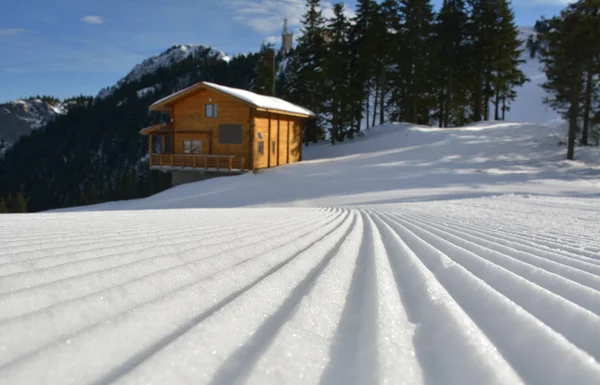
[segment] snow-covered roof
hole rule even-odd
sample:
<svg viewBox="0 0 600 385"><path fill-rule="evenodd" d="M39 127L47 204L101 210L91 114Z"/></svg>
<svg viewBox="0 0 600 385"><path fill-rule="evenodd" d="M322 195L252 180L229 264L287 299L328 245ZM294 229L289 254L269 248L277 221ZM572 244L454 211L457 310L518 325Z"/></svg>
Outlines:
<svg viewBox="0 0 600 385"><path fill-rule="evenodd" d="M167 106L180 99L185 97L190 93L198 89L205 88L213 89L220 92L247 103L255 107L276 112L295 114L310 117L316 116L312 111L279 98L259 94L246 90L224 86L208 82L201 82L186 88L157 101L149 107L153 110L164 110Z"/></svg>

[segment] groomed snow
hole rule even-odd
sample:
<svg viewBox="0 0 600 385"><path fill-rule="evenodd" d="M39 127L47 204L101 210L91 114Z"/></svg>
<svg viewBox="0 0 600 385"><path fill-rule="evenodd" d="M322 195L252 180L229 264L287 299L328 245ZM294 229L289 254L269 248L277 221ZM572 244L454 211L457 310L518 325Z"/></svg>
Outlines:
<svg viewBox="0 0 600 385"><path fill-rule="evenodd" d="M258 173L182 185L150 198L40 214L0 216L0 383L15 384L455 384L598 384L600 380L600 173L597 149L577 149L578 162L565 162L561 133L549 126L508 123L489 123L449 130L394 123L368 131L366 137L334 147L319 144L304 151L308 161Z"/></svg>

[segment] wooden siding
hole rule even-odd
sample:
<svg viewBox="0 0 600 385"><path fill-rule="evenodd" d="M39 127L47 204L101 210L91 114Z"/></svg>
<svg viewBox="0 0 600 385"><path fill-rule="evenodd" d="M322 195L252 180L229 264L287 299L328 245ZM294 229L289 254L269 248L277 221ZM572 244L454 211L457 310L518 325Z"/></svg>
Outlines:
<svg viewBox="0 0 600 385"><path fill-rule="evenodd" d="M290 144L289 150L290 158L289 162L292 163L297 162L301 160L302 146L302 126L304 121L302 118L290 117Z"/></svg>
<svg viewBox="0 0 600 385"><path fill-rule="evenodd" d="M299 117L295 117L256 111L254 114L254 123L255 127L253 152L255 168L265 168L297 162L301 159L301 129L304 119ZM258 154L258 144L261 140L259 134L262 134L262 139L265 151L263 156ZM275 151L273 151L273 143L275 143Z"/></svg>
<svg viewBox="0 0 600 385"><path fill-rule="evenodd" d="M280 115L278 121L278 145L279 149L278 158L278 164L282 165L288 163L289 156L288 131L289 118L285 116Z"/></svg>
<svg viewBox="0 0 600 385"><path fill-rule="evenodd" d="M269 122L268 113L260 112L254 112L254 141L253 152L254 168L267 168L269 165L268 159L269 143ZM264 152L262 155L258 153L258 146L260 142L264 142Z"/></svg>
<svg viewBox="0 0 600 385"><path fill-rule="evenodd" d="M274 167L278 166L278 130L279 116L274 114L269 114L270 129L269 132L269 147L268 145L270 155L269 157L269 167ZM286 149L281 149L284 151Z"/></svg>
<svg viewBox="0 0 600 385"><path fill-rule="evenodd" d="M249 117L250 107L224 94L211 90L201 90L196 93L175 103L172 108L173 125L175 132L175 144L174 148L176 153L182 153L183 140L194 139L202 140L202 154L233 155L249 159L248 149L250 144L250 126ZM220 144L218 130L220 124L238 124L242 126L242 144ZM217 118L204 117L205 104L217 104ZM200 131L208 131L213 134L204 133Z"/></svg>

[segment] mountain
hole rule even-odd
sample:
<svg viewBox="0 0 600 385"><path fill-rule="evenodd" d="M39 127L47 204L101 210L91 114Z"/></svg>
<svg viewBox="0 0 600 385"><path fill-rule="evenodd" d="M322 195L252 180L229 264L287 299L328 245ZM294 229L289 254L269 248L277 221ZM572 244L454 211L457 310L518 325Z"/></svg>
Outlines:
<svg viewBox="0 0 600 385"><path fill-rule="evenodd" d="M23 135L29 135L32 131L40 128L56 118L56 116L66 114L67 108L59 101L47 101L35 98L23 100L17 100L4 104L0 104L0 154Z"/></svg>
<svg viewBox="0 0 600 385"><path fill-rule="evenodd" d="M126 76L120 80L113 86L102 89L96 97L104 99L113 94L117 90L126 84L138 81L145 75L156 73L159 69L168 67L180 62L191 57L200 56L209 56L214 57L225 62L231 61L231 58L222 52L203 45L193 45L185 44L172 46L161 54L150 57L134 67L132 71Z"/></svg>
<svg viewBox="0 0 600 385"><path fill-rule="evenodd" d="M51 122L58 116L66 114L70 107L78 103L75 98L62 101L52 98L34 97L26 99L20 99L4 104L0 104L0 155L22 136L27 135ZM100 91L97 96L98 99L105 99L113 94L125 85L140 81L146 75L151 74L195 56L202 56L206 55L217 58L225 62L231 61L231 57L220 51L201 45L186 44L173 46L161 54L152 56L134 67L130 73L115 84ZM137 92L139 99L149 93L156 92L160 84L141 89Z"/></svg>
<svg viewBox="0 0 600 385"><path fill-rule="evenodd" d="M204 80L238 88L250 88L254 77L254 69L259 58L258 54L251 54L229 57L220 51L202 45L176 45L160 54L143 61L116 84L103 90L94 98L89 98L86 102L68 108L68 112L46 122L32 119L28 122L42 125L37 130L30 129L31 135L23 136L6 151L0 162L0 198L20 192L26 197L29 210L33 211L74 206L112 200L137 198L153 194L170 186L170 175L154 171L149 171L144 157L147 153L147 139L139 136L139 129L165 119L160 113L150 114L148 106L156 100L199 81Z"/></svg>
<svg viewBox="0 0 600 385"><path fill-rule="evenodd" d="M60 208L100 202L144 197L170 187L169 174L148 171L144 158L147 152L147 141L138 134L141 128L165 119L158 113L149 114L148 107L154 101L199 81L203 80L234 87L249 89L253 85L256 65L261 58L259 53L230 57L218 50L200 45L177 45L138 64L115 85L105 88L87 104L60 116L13 145L0 162L0 197L20 192L26 197L30 211ZM545 92L539 85L544 79L540 62L524 52L522 68L531 80L518 90L518 96L507 115L508 121L543 123L562 122L559 116L543 103ZM524 43L533 32L532 28L521 28L521 37ZM285 75L285 58L281 58L280 77ZM279 88L285 82L278 81Z"/></svg>

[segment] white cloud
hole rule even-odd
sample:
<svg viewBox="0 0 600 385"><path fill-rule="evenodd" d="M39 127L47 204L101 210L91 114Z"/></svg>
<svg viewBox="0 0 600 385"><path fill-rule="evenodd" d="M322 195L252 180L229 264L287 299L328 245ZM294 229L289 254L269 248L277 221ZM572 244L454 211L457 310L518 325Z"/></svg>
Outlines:
<svg viewBox="0 0 600 385"><path fill-rule="evenodd" d="M265 38L265 42L268 43L277 45L280 44L282 39L281 36L269 36Z"/></svg>
<svg viewBox="0 0 600 385"><path fill-rule="evenodd" d="M18 28L11 29L1 29L0 27L0 37L9 36L16 36L21 34L27 31L26 29L16 29Z"/></svg>
<svg viewBox="0 0 600 385"><path fill-rule="evenodd" d="M229 0L229 4L235 14L234 19L242 22L256 31L265 35L270 35L281 32L284 18L288 18L288 25L291 30L298 30L301 26L301 19L306 10L306 0ZM322 15L327 18L333 16L333 4L330 2L322 2ZM346 3L346 14L349 18L355 15L354 10Z"/></svg>
<svg viewBox="0 0 600 385"><path fill-rule="evenodd" d="M103 24L104 22L103 18L99 16L84 16L82 19L81 17L81 21L88 24Z"/></svg>

